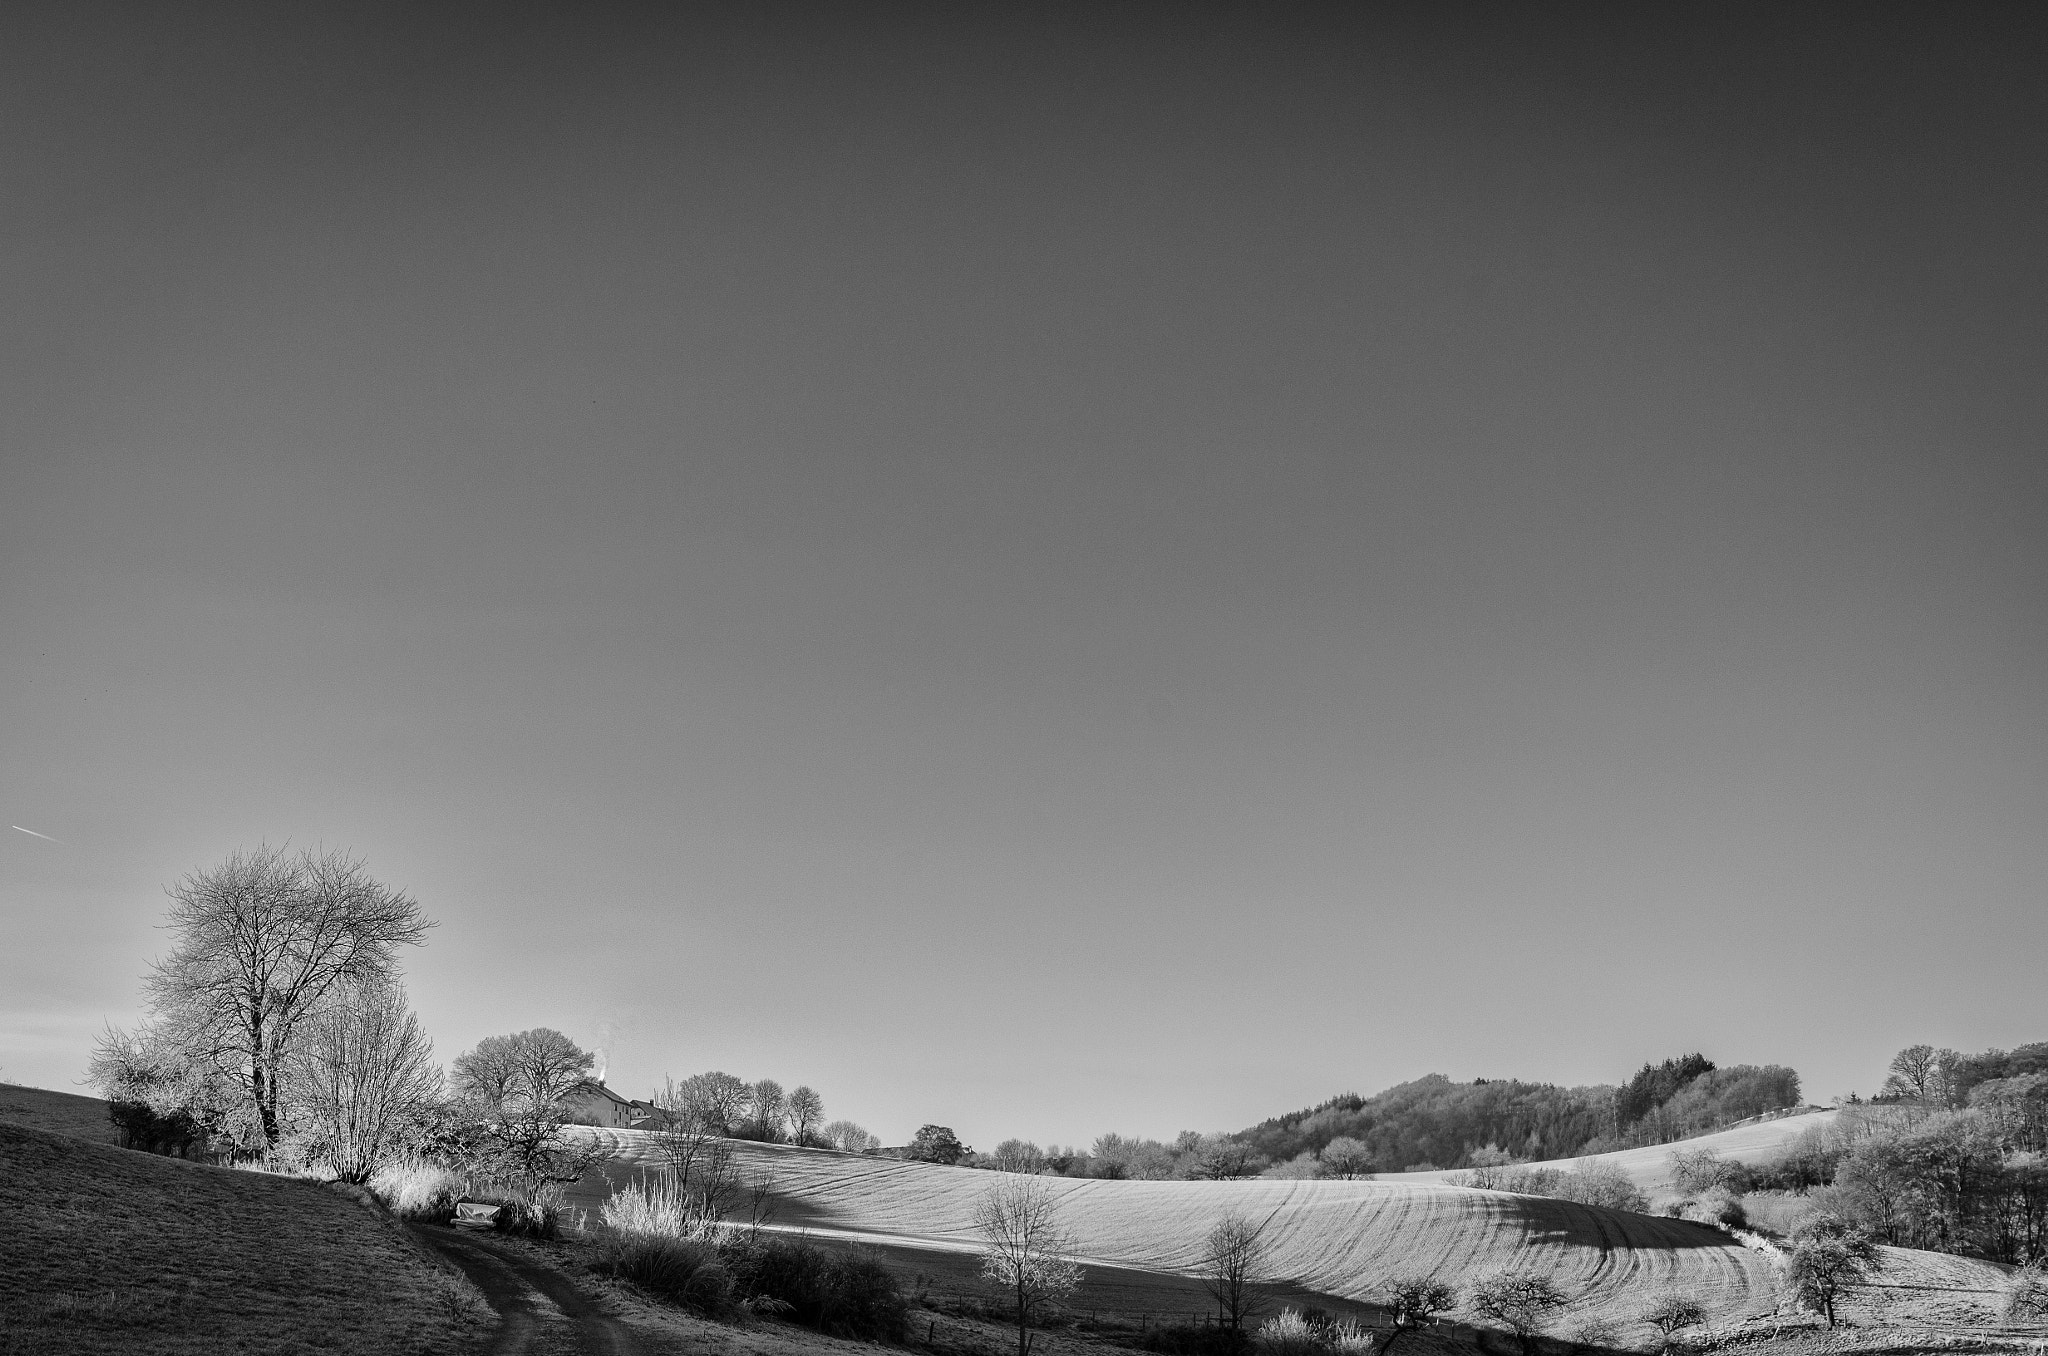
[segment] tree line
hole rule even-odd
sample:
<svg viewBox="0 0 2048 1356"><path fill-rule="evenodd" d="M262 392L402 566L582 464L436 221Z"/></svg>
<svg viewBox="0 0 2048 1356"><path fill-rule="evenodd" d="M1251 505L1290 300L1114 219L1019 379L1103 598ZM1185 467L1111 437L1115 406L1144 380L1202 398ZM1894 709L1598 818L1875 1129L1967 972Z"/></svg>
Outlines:
<svg viewBox="0 0 2048 1356"><path fill-rule="evenodd" d="M1845 1099L1831 1125L1806 1129L1772 1161L1751 1165L1723 1159L1708 1149L1680 1150L1673 1155L1675 1184L1711 1214L1741 1213L1749 1193L1777 1192L1801 1202L1810 1215L1881 1243L2025 1264L2048 1262L2048 1042L1966 1055L1917 1044L1895 1055L1877 1097Z"/></svg>
<svg viewBox="0 0 2048 1356"><path fill-rule="evenodd" d="M605 1156L592 1139L566 1133L578 1116L574 1095L592 1079L595 1058L565 1035L547 1027L485 1038L443 1071L405 993L399 966L402 948L421 945L434 925L413 897L374 880L361 858L342 852L264 847L235 852L217 866L193 871L167 888L170 951L151 964L144 980L145 1018L133 1029L108 1028L95 1044L87 1079L109 1101L109 1114L131 1147L179 1155L262 1156L325 1166L344 1181L365 1182L383 1165L410 1154L460 1162L484 1177L523 1183L530 1193L578 1177ZM829 1121L818 1091L714 1071L667 1082L652 1104L657 1128L864 1152L879 1143L853 1121Z"/></svg>
<svg viewBox="0 0 2048 1356"><path fill-rule="evenodd" d="M1826 1179L1808 1190L1820 1204L1888 1243L2018 1263L2048 1261L2048 1041L1966 1056L1920 1044L1895 1055L1878 1098L1843 1106L1832 1135L1816 1148L1813 1176Z"/></svg>
<svg viewBox="0 0 2048 1356"><path fill-rule="evenodd" d="M1370 1097L1346 1094L1309 1109L1268 1120L1236 1135L1289 1176L1340 1175L1485 1166L1502 1154L1521 1162L1572 1158L1693 1137L1764 1113L1799 1106L1803 1092L1796 1072L1777 1065L1718 1067L1697 1053L1643 1067L1624 1084L1574 1087L1485 1078L1458 1084L1437 1073L1392 1087Z"/></svg>

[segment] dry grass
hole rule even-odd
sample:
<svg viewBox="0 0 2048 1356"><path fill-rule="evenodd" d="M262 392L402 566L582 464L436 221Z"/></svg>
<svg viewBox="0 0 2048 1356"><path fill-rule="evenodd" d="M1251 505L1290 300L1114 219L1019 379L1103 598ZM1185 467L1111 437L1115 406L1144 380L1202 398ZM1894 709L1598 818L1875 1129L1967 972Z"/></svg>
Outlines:
<svg viewBox="0 0 2048 1356"><path fill-rule="evenodd" d="M403 1219L443 1223L454 1215L454 1203L462 1198L467 1186L465 1175L426 1159L412 1158L384 1166L374 1174L369 1185L396 1215Z"/></svg>
<svg viewBox="0 0 2048 1356"><path fill-rule="evenodd" d="M393 1220L317 1183L185 1163L0 1123L0 1353L60 1356L112 1352L199 1356L222 1351L396 1353L460 1352L478 1346L496 1320L473 1287L423 1254Z"/></svg>
<svg viewBox="0 0 2048 1356"><path fill-rule="evenodd" d="M1821 1213L1818 1205L1810 1197L1781 1191L1760 1191L1747 1194L1741 1199L1751 1227L1785 1238Z"/></svg>

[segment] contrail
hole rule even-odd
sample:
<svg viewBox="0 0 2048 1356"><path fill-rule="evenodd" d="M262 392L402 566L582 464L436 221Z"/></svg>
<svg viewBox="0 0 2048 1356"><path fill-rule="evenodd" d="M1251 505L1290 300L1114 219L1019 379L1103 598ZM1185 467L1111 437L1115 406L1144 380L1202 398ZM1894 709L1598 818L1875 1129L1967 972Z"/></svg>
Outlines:
<svg viewBox="0 0 2048 1356"><path fill-rule="evenodd" d="M17 825L9 825L16 830L47 841L57 842L58 840L32 830L29 830Z"/></svg>

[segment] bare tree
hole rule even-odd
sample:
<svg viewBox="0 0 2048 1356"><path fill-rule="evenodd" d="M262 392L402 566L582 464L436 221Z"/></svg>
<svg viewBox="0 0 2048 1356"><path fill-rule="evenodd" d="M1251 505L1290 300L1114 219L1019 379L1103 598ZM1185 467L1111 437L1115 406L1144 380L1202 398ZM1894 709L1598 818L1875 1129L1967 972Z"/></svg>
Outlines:
<svg viewBox="0 0 2048 1356"><path fill-rule="evenodd" d="M880 1139L851 1120L839 1120L826 1124L820 1135L829 1146L846 1153L859 1154L880 1147Z"/></svg>
<svg viewBox="0 0 2048 1356"><path fill-rule="evenodd" d="M193 872L169 888L168 926L178 940L169 954L154 963L144 985L154 1034L233 1085L246 1103L263 1145L274 1148L286 1130L279 1113L285 1078L301 1029L322 1003L343 986L391 979L396 973L396 947L421 944L431 924L416 901L371 879L361 859L338 852L303 851L294 855L266 845L237 851L218 867Z"/></svg>
<svg viewBox="0 0 2048 1356"><path fill-rule="evenodd" d="M1917 1044L1901 1050L1890 1063L1889 1075L1881 1091L1888 1095L1908 1097L1924 1101L1931 1095L1936 1071L1937 1053L1929 1044Z"/></svg>
<svg viewBox="0 0 2048 1356"><path fill-rule="evenodd" d="M1228 1135L1219 1134L1199 1137L1191 1151L1183 1151L1182 1169L1188 1177L1209 1180L1229 1180L1255 1176L1269 1165L1269 1160L1251 1145Z"/></svg>
<svg viewBox="0 0 2048 1356"><path fill-rule="evenodd" d="M375 981L348 987L313 1016L294 1061L294 1101L314 1153L326 1158L341 1181L360 1183L426 1128L442 1096L443 1079L430 1042L396 982Z"/></svg>
<svg viewBox="0 0 2048 1356"><path fill-rule="evenodd" d="M788 1095L788 1118L793 1141L800 1146L812 1145L824 1120L825 1109L821 1096L807 1085L800 1085Z"/></svg>
<svg viewBox="0 0 2048 1356"><path fill-rule="evenodd" d="M1392 1319L1393 1327L1377 1356L1387 1356L1403 1332L1418 1328L1457 1303L1458 1291L1450 1284L1422 1275L1403 1275L1390 1278L1382 1287L1379 1302Z"/></svg>
<svg viewBox="0 0 2048 1356"><path fill-rule="evenodd" d="M693 1218L708 1224L724 1220L739 1200L743 1190L734 1161L732 1142L705 1129L696 1100L684 1091L685 1085L670 1079L655 1100L659 1114L653 1132L653 1140L663 1158L684 1209Z"/></svg>
<svg viewBox="0 0 2048 1356"><path fill-rule="evenodd" d="M753 1089L736 1076L718 1070L690 1076L676 1085L681 1113L691 1118L699 1129L712 1135L727 1136L743 1126L753 1105Z"/></svg>
<svg viewBox="0 0 2048 1356"><path fill-rule="evenodd" d="M687 1182L695 1163L713 1137L703 1129L692 1104L674 1078L666 1078L662 1088L654 1097L656 1113L648 1128L653 1142L672 1175Z"/></svg>
<svg viewBox="0 0 2048 1356"><path fill-rule="evenodd" d="M1825 1215L1794 1232L1794 1248L1784 1257L1784 1273L1800 1302L1823 1316L1830 1329L1837 1324L1836 1304L1844 1290L1865 1280L1871 1272L1881 1269L1881 1257L1867 1235Z"/></svg>
<svg viewBox="0 0 2048 1356"><path fill-rule="evenodd" d="M972 1224L982 1241L982 1278L1003 1294L1014 1314L1018 1332L1018 1356L1030 1356L1030 1322L1047 1307L1071 1293L1081 1280L1082 1268L1067 1257L1074 1245L1058 1221L1060 1193L1042 1178L1003 1178L975 1202Z"/></svg>
<svg viewBox="0 0 2048 1356"><path fill-rule="evenodd" d="M1047 1166L1047 1156L1035 1143L1013 1138L999 1143L993 1151L980 1160L980 1166L1000 1171L1028 1174L1044 1173Z"/></svg>
<svg viewBox="0 0 2048 1356"><path fill-rule="evenodd" d="M1657 1328L1663 1336L1663 1346L1669 1348L1674 1333L1683 1328L1696 1326L1705 1322L1707 1315L1702 1305L1692 1297L1674 1292L1668 1292L1653 1298L1642 1314L1643 1319Z"/></svg>
<svg viewBox="0 0 2048 1356"><path fill-rule="evenodd" d="M1370 1146L1354 1137L1342 1136L1330 1140L1323 1148L1319 1157L1323 1176L1346 1179L1368 1175L1374 1170L1374 1159Z"/></svg>
<svg viewBox="0 0 2048 1356"><path fill-rule="evenodd" d="M588 1076L595 1060L561 1032L538 1028L510 1035L487 1038L453 1062L457 1094L481 1138L481 1168L524 1184L531 1195L548 1183L571 1183L615 1155L608 1146L565 1133L569 1115L562 1099Z"/></svg>
<svg viewBox="0 0 2048 1356"><path fill-rule="evenodd" d="M1675 1150L1670 1156L1674 1186L1681 1193L1695 1194L1716 1189L1726 1189L1739 1192L1745 1167L1737 1161L1722 1158L1712 1146L1691 1151Z"/></svg>
<svg viewBox="0 0 2048 1356"><path fill-rule="evenodd" d="M788 1099L780 1083L772 1079L763 1079L752 1085L751 1094L752 1109L751 1132L756 1139L766 1142L780 1142L783 1137L788 1115Z"/></svg>
<svg viewBox="0 0 2048 1356"><path fill-rule="evenodd" d="M1243 1212L1233 1210L1222 1216L1207 1234L1203 1247L1201 1280L1218 1305L1231 1331L1241 1331L1243 1321L1255 1313L1262 1301L1267 1278L1266 1265L1270 1249L1266 1234L1267 1221L1255 1222Z"/></svg>
<svg viewBox="0 0 2048 1356"><path fill-rule="evenodd" d="M1968 1058L1954 1049L1944 1048L1936 1052L1928 1087L1929 1095L1940 1106L1950 1109L1959 1109L1965 1102L1962 1077Z"/></svg>
<svg viewBox="0 0 2048 1356"><path fill-rule="evenodd" d="M1545 1276L1504 1271L1483 1278L1473 1285L1468 1301L1472 1309L1507 1326L1516 1334L1525 1356L1535 1356L1537 1336L1571 1301L1555 1283Z"/></svg>

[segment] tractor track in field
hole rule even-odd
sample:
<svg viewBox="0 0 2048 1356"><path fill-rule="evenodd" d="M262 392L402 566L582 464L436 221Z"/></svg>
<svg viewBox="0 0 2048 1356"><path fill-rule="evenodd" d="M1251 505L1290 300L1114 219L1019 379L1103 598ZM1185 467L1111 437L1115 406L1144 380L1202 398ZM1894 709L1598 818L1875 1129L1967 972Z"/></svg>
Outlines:
<svg viewBox="0 0 2048 1356"><path fill-rule="evenodd" d="M518 1249L486 1237L444 1226L415 1223L407 1226L421 1243L469 1276L501 1320L488 1351L490 1356L636 1356L639 1348L626 1326L608 1314L565 1273L533 1259Z"/></svg>

